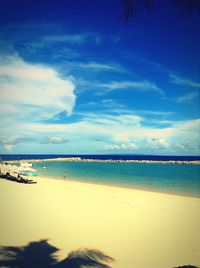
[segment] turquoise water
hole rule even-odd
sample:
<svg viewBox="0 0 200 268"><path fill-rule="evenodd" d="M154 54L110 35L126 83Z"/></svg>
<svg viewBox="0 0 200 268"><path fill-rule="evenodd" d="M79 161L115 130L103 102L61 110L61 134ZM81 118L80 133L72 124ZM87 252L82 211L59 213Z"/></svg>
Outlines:
<svg viewBox="0 0 200 268"><path fill-rule="evenodd" d="M35 167L41 176L54 177L58 179L69 178L78 181L92 182L95 183L127 187L172 193L196 196L200 197L200 165L180 164L169 164L125 163L92 162L44 162L42 163L36 163ZM63 172L67 172L65 177ZM43 169L45 165L47 168Z"/></svg>

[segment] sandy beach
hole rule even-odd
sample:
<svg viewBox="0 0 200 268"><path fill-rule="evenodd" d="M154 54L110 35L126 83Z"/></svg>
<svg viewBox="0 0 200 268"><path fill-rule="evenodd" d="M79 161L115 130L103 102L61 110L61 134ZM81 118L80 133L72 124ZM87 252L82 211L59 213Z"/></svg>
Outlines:
<svg viewBox="0 0 200 268"><path fill-rule="evenodd" d="M8 181L1 179L0 184L0 213L1 217L0 244L4 246L21 246L33 241L38 241L42 239L49 239L49 243L61 249L59 257L64 258L70 251L81 248L94 248L102 251L117 260L111 266L118 268L130 268L134 267L141 268L147 267L151 268L172 267L185 264L192 264L198 266L200 262L200 235L199 231L200 215L200 199L196 198L179 196L108 186L52 179L37 177L37 184L29 185Z"/></svg>

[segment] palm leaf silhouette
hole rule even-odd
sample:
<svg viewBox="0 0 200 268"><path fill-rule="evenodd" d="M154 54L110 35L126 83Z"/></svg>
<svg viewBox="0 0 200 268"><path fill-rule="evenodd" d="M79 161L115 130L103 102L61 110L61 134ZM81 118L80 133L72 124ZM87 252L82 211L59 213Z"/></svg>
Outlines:
<svg viewBox="0 0 200 268"><path fill-rule="evenodd" d="M99 250L87 249L82 249L84 250L79 250L71 252L66 259L65 259L59 263L58 263L57 267L62 268L60 267L73 268L89 267L104 268L111 268L106 263L114 261L115 260L106 255L100 251Z"/></svg>
<svg viewBox="0 0 200 268"><path fill-rule="evenodd" d="M0 247L0 267L17 268L47 268L52 267L57 263L57 259L54 255L54 253L58 251L58 249L48 243L47 240L41 240L37 242L32 242L27 245L23 247L12 247L8 246Z"/></svg>
<svg viewBox="0 0 200 268"><path fill-rule="evenodd" d="M80 268L84 267L107 268L112 268L107 264L115 260L110 257L106 255L102 252L98 250L90 249L83 249L71 252L64 260L60 261L56 258L56 253L60 250L55 247L49 244L47 240L42 240L35 242L31 242L27 245L22 247L0 246L0 267L5 268Z"/></svg>
<svg viewBox="0 0 200 268"><path fill-rule="evenodd" d="M124 10L122 16L125 20L127 22L133 17L137 15L140 10L143 9L150 10L155 8L155 1L153 0L122 0L123 2Z"/></svg>
<svg viewBox="0 0 200 268"><path fill-rule="evenodd" d="M200 1L198 0L171 0L172 4L175 4L173 5L183 9L187 10L191 15L194 9L199 9L200 7Z"/></svg>
<svg viewBox="0 0 200 268"><path fill-rule="evenodd" d="M123 10L122 17L126 20L124 21L129 22L130 19L137 15L139 11L144 10L152 10L156 8L156 2L159 0L122 0L123 6ZM178 7L179 8L184 9L191 14L192 14L194 10L196 10L200 11L200 1L198 0L169 0L174 7Z"/></svg>
<svg viewBox="0 0 200 268"><path fill-rule="evenodd" d="M199 267L191 265L182 265L184 266L173 267L176 268L199 268Z"/></svg>

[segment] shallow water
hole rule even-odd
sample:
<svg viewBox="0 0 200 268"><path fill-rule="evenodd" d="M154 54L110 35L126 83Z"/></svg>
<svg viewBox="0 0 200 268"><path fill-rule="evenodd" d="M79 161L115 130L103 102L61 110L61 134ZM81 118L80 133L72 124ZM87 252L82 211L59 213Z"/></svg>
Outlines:
<svg viewBox="0 0 200 268"><path fill-rule="evenodd" d="M53 177L59 179L65 179L69 178L75 180L101 184L121 186L154 191L165 192L175 194L180 194L192 196L200 196L200 165L184 164L166 164L144 163L132 163L88 162L43 162L39 163L36 163L35 167L41 177L42 176ZM44 166L48 167L45 170Z"/></svg>

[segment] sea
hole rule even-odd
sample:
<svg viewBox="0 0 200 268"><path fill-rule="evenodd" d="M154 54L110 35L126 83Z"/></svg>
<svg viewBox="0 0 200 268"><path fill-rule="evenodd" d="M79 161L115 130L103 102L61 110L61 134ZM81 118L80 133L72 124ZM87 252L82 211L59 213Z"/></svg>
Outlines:
<svg viewBox="0 0 200 268"><path fill-rule="evenodd" d="M190 164L174 164L152 163L105 162L67 162L47 161L35 163L34 167L37 171L38 175L56 179L72 180L77 181L115 186L167 193L172 194L200 197L200 165ZM167 156L145 155L14 155L8 154L10 155L0 155L0 156L4 161L9 160L36 159L40 159L81 157L82 159L115 160L144 160L167 161L194 161L200 160L200 156Z"/></svg>

